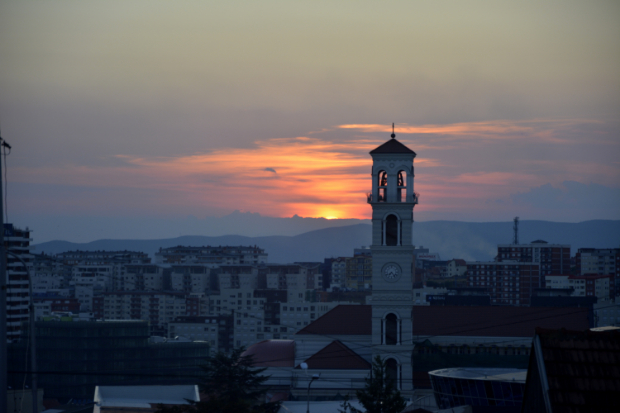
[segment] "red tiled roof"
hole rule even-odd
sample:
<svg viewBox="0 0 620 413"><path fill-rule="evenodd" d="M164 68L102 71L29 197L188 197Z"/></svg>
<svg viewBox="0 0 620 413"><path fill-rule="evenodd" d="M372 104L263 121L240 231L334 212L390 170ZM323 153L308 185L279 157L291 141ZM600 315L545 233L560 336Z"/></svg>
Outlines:
<svg viewBox="0 0 620 413"><path fill-rule="evenodd" d="M329 336L334 335L372 335L372 310L370 305L339 305L296 333L297 335L308 334L325 335Z"/></svg>
<svg viewBox="0 0 620 413"><path fill-rule="evenodd" d="M410 149L400 142L393 138L386 142L370 152L370 154L387 153L409 153L415 156L415 152Z"/></svg>
<svg viewBox="0 0 620 413"><path fill-rule="evenodd" d="M242 356L253 355L253 365L256 367L293 367L295 358L295 344L293 340L265 340L250 346L247 350L242 353Z"/></svg>
<svg viewBox="0 0 620 413"><path fill-rule="evenodd" d="M534 337L536 327L555 329L563 328L575 330L584 330L589 328L588 308L527 307L493 306L414 306L412 310L412 319L413 335L428 336L478 336L501 337Z"/></svg>
<svg viewBox="0 0 620 413"><path fill-rule="evenodd" d="M602 331L574 331L537 329L549 390L549 399L553 411L587 412L620 411L620 401L617 397L620 393L620 330Z"/></svg>
<svg viewBox="0 0 620 413"><path fill-rule="evenodd" d="M310 369L370 369L371 365L360 356L338 340L331 343L305 361ZM300 368L298 365L296 368Z"/></svg>

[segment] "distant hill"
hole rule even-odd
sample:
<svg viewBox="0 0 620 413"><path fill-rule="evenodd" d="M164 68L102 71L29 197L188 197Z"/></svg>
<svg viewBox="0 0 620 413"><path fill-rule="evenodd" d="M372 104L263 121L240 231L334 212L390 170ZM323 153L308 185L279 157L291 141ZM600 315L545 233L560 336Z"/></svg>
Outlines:
<svg viewBox="0 0 620 413"><path fill-rule="evenodd" d="M154 254L158 249L180 245L191 246L216 245L256 245L265 249L269 256L269 262L286 263L297 261L321 261L327 257L351 256L355 247L369 246L371 241L371 226L366 224L353 225L321 229L294 236L277 236L251 237L234 235L216 236L184 236L173 238L150 240L122 240L106 239L85 243L74 243L63 241L51 241L35 245L34 252L53 254L71 250L134 250ZM417 246L422 245L434 252L439 253L442 259L460 258L472 261L493 260L497 250L496 246L500 243L506 244L512 242L512 222L490 223L474 223L450 221L429 221L413 223L413 243ZM520 243L527 243L539 239L554 243L571 244L572 255L580 248L587 247L604 248L620 248L620 221L596 220L577 223L560 223L544 221L520 221Z"/></svg>

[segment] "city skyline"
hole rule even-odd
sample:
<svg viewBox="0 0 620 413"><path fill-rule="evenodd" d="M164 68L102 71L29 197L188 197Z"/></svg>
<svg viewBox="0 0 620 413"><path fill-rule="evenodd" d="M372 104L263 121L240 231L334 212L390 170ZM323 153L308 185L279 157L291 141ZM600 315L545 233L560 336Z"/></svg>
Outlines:
<svg viewBox="0 0 620 413"><path fill-rule="evenodd" d="M370 210L364 199L368 191L369 151L389 139L392 121L396 123L396 138L417 152L415 190L421 194L415 220L507 221L519 214L523 219L574 222L596 219L620 219L620 162L619 82L620 60L617 49L619 5L609 2L522 2L517 6L484 1L468 3L390 2L381 7L369 3L248 3L217 5L158 2L83 2L79 4L55 2L3 4L0 22L0 116L2 136L14 147L7 159L9 221L35 228L42 222L70 217L103 222L147 217L164 221L188 217L221 217L238 210L274 217L370 218Z"/></svg>

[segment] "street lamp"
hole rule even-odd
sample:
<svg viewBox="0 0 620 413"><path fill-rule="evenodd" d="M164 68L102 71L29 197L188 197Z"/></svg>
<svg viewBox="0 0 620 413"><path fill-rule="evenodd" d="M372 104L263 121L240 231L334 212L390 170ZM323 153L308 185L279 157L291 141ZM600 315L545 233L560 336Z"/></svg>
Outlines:
<svg viewBox="0 0 620 413"><path fill-rule="evenodd" d="M308 397L307 404L307 413L309 413L310 392L310 387L312 383L314 380L318 380L320 376L320 374L313 374L311 379L308 385L308 389L307 396Z"/></svg>
<svg viewBox="0 0 620 413"><path fill-rule="evenodd" d="M310 380L308 385L307 396L307 413L309 413L310 393L310 389L312 382L319 379L320 378L320 374L313 374ZM305 371L307 377L308 373L308 364L306 363L301 363L300 367Z"/></svg>

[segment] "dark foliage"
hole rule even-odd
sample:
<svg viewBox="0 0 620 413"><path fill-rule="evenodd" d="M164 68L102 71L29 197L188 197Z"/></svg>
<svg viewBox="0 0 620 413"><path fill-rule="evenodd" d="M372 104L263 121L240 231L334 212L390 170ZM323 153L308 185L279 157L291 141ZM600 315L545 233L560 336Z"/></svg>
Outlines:
<svg viewBox="0 0 620 413"><path fill-rule="evenodd" d="M360 403L364 406L366 413L399 413L406 407L406 403L400 392L396 387L394 381L389 378L387 374L387 363L377 355L373 361L371 377L366 379L366 385L364 389L356 392L357 397ZM361 413L360 410L351 407L351 411L355 413Z"/></svg>
<svg viewBox="0 0 620 413"><path fill-rule="evenodd" d="M219 353L214 356L207 358L205 365L201 366L205 373L206 379L199 385L203 400L199 402L192 402L188 405L174 406L158 406L157 413L276 413L280 407L280 402L263 402L267 389L259 388L269 377L261 374L267 369L252 367L253 362L251 356L240 356L245 348L234 349L230 355Z"/></svg>

